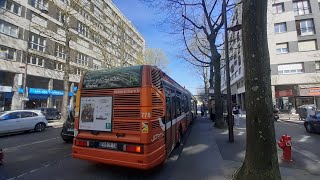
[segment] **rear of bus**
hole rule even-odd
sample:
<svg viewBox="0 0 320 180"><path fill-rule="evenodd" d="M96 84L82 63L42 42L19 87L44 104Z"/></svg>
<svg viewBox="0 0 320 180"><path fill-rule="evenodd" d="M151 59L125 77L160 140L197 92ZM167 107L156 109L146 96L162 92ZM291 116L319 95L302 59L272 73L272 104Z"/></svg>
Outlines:
<svg viewBox="0 0 320 180"><path fill-rule="evenodd" d="M116 69L110 69L91 71L87 72L83 77L77 96L76 105L75 132L75 137L72 149L72 154L74 158L128 167L143 169L149 169L165 161L165 151L164 130L160 125L161 118L164 114L164 96L160 89L160 71L151 66L135 66Z"/></svg>

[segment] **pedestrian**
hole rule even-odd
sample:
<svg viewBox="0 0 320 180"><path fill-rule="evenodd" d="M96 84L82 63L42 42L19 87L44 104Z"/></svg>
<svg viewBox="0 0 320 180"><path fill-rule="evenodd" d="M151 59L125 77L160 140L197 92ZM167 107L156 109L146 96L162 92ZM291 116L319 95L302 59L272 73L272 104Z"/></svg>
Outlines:
<svg viewBox="0 0 320 180"><path fill-rule="evenodd" d="M239 127L240 119L239 114L240 116L239 110L237 105L235 105L233 109L234 119L234 125L238 127Z"/></svg>
<svg viewBox="0 0 320 180"><path fill-rule="evenodd" d="M201 115L203 118L205 111L205 105L203 103L201 106Z"/></svg>
<svg viewBox="0 0 320 180"><path fill-rule="evenodd" d="M242 116L242 111L240 107L240 105L238 105L238 107L239 113L241 118Z"/></svg>

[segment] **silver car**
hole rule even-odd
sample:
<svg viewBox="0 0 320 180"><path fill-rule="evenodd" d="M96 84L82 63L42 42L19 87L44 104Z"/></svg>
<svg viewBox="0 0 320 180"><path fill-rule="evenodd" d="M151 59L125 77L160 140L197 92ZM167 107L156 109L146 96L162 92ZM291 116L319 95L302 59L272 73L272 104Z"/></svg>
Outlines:
<svg viewBox="0 0 320 180"><path fill-rule="evenodd" d="M40 132L44 131L47 126L48 122L45 117L41 112L40 110L16 110L12 111L0 112L0 134L16 132L23 131L36 130L34 131Z"/></svg>

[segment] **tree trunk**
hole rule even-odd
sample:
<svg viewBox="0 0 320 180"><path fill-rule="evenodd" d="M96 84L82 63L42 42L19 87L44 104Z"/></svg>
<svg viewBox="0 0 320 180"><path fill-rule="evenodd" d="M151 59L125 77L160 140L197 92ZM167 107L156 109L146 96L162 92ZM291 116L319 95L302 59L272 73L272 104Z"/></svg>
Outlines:
<svg viewBox="0 0 320 180"><path fill-rule="evenodd" d="M274 123L272 117L272 100L271 91L270 68L270 63L267 40L267 5L268 1L256 0L243 0L243 26L243 45L245 72L246 102L247 112L246 121L247 135L245 160L240 170L236 175L236 179L245 180L271 180L282 179L279 170L275 136Z"/></svg>
<svg viewBox="0 0 320 180"><path fill-rule="evenodd" d="M65 41L66 49L65 51L66 55L66 62L64 66L63 86L64 95L63 96L61 114L61 120L63 121L67 119L68 115L68 105L69 83L70 64L70 39L71 41L70 33L67 29L66 32L66 43Z"/></svg>
<svg viewBox="0 0 320 180"><path fill-rule="evenodd" d="M226 126L226 124L223 118L223 106L221 96L221 75L220 54L216 53L218 54L213 56L218 58L213 58L212 62L214 69L214 91L215 109L215 127L220 128L225 128ZM212 73L211 71L210 73Z"/></svg>

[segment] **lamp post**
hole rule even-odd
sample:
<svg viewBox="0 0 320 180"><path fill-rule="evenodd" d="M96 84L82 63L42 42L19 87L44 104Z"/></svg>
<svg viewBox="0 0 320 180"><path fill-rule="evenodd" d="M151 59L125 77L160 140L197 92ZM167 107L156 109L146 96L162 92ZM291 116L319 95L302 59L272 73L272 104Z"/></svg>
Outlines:
<svg viewBox="0 0 320 180"><path fill-rule="evenodd" d="M25 102L29 100L27 97L27 90L26 88L27 80L28 64L29 46L27 43L27 50L25 59L25 63L24 66L20 66L19 68L23 68L24 69L23 84L23 96L21 100L21 109L23 110L25 106ZM43 7L41 7L41 13L43 13L47 14L48 12L47 8ZM32 13L31 16L29 26L29 33L31 29L31 24L32 20L34 17L34 16ZM29 40L28 43L30 43Z"/></svg>
<svg viewBox="0 0 320 180"><path fill-rule="evenodd" d="M236 25L228 28L227 19L227 4L226 0L223 0L223 4L224 8L223 9L224 17L225 42L224 40L225 48L225 53L226 71L227 89L227 105L228 119L229 142L234 142L233 123L233 119L231 101L231 93L230 76L230 72L229 51L228 30L233 31L238 31L241 29L241 25L239 24Z"/></svg>

